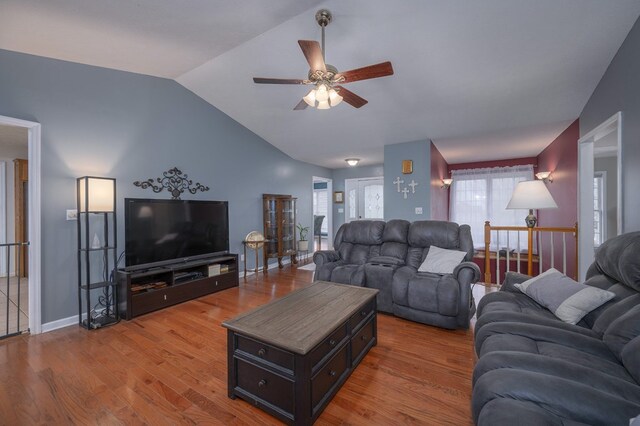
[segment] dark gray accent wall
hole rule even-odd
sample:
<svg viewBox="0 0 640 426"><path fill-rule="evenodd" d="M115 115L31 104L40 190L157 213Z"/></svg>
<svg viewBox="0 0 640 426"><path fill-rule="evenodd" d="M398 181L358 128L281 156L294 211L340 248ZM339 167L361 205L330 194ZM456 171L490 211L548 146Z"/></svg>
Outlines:
<svg viewBox="0 0 640 426"><path fill-rule="evenodd" d="M634 25L580 115L580 134L584 135L619 111L623 112L622 125L622 182L623 214L623 232L640 230L640 216L637 211L640 204L640 193L637 189L637 182L640 182L640 114L640 19Z"/></svg>
<svg viewBox="0 0 640 426"><path fill-rule="evenodd" d="M107 176L117 178L119 252L124 248L123 198L128 197L153 198L171 198L167 192L158 194L132 186L132 181L157 177L175 165L195 181L211 187L209 192L183 195L183 199L229 200L230 213L230 250L242 253L242 239L251 230L262 230L262 193L292 194L299 197L298 218L305 226L311 226L311 176L332 178L331 170L295 161L226 115L187 90L174 81L0 50L0 115L42 123L42 322L46 323L77 314L76 223L65 221L65 209L75 208L75 178L84 175Z"/></svg>
<svg viewBox="0 0 640 426"><path fill-rule="evenodd" d="M381 165L361 166L351 167L338 169L334 169L332 174L333 182L333 191L345 191L345 179L352 179L372 177L382 177L384 172L382 163ZM345 204L339 204L333 203L333 199L332 197L333 211L333 233L331 237L331 242L340 226L345 223ZM338 211L342 208L342 212Z"/></svg>

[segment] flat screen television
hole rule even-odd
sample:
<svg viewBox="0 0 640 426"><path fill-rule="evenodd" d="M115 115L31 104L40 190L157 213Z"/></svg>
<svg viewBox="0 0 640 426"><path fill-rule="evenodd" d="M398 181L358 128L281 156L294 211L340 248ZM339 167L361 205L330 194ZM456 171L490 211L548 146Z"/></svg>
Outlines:
<svg viewBox="0 0 640 426"><path fill-rule="evenodd" d="M229 252L229 234L228 201L171 200L125 198L125 264L127 270L145 269L175 262L193 260Z"/></svg>

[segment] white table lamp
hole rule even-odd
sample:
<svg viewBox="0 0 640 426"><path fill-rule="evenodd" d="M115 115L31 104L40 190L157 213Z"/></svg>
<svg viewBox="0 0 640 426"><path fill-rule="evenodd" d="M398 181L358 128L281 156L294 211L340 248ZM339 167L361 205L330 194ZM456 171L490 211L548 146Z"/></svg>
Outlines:
<svg viewBox="0 0 640 426"><path fill-rule="evenodd" d="M509 209L529 209L529 214L525 219L527 227L531 228L536 227L537 219L533 212L534 209L549 209L558 207L543 181L538 180L520 182L516 185L511 198L506 208Z"/></svg>

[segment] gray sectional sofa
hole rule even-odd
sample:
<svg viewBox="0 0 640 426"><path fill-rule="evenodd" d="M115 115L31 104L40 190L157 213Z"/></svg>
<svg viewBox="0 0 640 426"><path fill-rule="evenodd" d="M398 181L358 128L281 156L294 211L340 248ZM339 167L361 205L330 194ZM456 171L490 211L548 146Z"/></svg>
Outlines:
<svg viewBox="0 0 640 426"><path fill-rule="evenodd" d="M405 220L375 221L353 221L341 226L336 234L333 250L315 252L313 257L317 268L313 279L374 288L379 290L377 302L378 310L411 320L450 329L467 328L476 308L469 285L480 278L479 268L471 261L474 249L469 226L441 221L418 221L411 223ZM462 263L457 265L452 274L439 274L417 271L425 259L432 245L445 249L467 252Z"/></svg>
<svg viewBox="0 0 640 426"><path fill-rule="evenodd" d="M613 292L615 297L585 316L575 325L560 321L552 313L513 286L531 277L509 272L501 291L486 295L478 305L478 319L475 331L475 348L479 359L474 371L472 407L475 421L480 425L516 424L521 425L628 425L630 419L640 415L640 231L612 238L600 247L588 272L585 284Z"/></svg>

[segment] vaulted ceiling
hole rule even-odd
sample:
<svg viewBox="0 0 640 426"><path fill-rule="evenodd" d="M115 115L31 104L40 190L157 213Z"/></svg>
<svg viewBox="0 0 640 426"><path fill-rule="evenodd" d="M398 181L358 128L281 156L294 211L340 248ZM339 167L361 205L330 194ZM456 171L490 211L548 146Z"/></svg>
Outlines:
<svg viewBox="0 0 640 426"><path fill-rule="evenodd" d="M322 1L306 0L192 0L184 3L173 0L5 0L0 3L0 48L9 50L174 79L293 158L328 167L344 167L344 157L361 157L364 165L383 162L383 145L431 138L449 163L535 156L572 122L579 114L640 13L639 0L401 0L392 2L383 0ZM292 109L309 89L301 86L255 85L251 77L307 78L308 67L296 40L321 38L314 16L318 8L329 8L335 17L326 30L326 61L342 71L390 59L396 72L393 76L352 83L348 88L370 102L357 110L344 103L327 111Z"/></svg>

